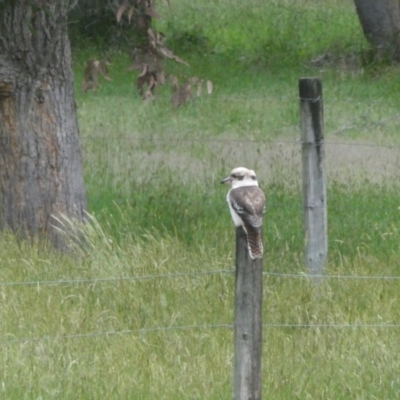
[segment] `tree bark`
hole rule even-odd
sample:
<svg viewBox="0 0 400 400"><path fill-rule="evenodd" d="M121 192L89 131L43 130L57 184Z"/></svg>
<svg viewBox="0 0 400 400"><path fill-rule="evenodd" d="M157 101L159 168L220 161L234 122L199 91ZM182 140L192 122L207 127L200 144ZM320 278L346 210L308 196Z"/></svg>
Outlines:
<svg viewBox="0 0 400 400"><path fill-rule="evenodd" d="M382 58L396 61L400 61L400 6L398 0L354 0L358 16L365 36L371 45L376 49L378 58Z"/></svg>
<svg viewBox="0 0 400 400"><path fill-rule="evenodd" d="M24 237L47 236L58 248L65 249L65 244L56 228L57 222L55 218L64 215L72 219L84 219L87 205L85 188L83 178L83 167L74 97L70 47L67 31L68 0L16 0L6 2L0 14L0 168L1 214L0 227L20 234Z"/></svg>

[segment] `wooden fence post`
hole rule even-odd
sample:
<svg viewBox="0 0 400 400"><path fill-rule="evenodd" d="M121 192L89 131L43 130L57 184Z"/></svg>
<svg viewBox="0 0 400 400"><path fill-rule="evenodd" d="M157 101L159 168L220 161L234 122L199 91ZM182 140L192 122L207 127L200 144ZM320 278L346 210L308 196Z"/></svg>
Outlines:
<svg viewBox="0 0 400 400"><path fill-rule="evenodd" d="M251 259L248 251L246 234L242 227L236 227L236 263L235 296L234 337L234 392L233 396L234 400L261 400L262 328L263 267L262 266L262 259Z"/></svg>
<svg viewBox="0 0 400 400"><path fill-rule="evenodd" d="M302 159L303 183L304 227L305 231L306 259L307 264L310 274L315 275L321 275L325 274L325 266L327 259L328 246L327 233L327 206L325 172L324 162L323 109L322 84L320 79L316 78L300 78L299 83L301 126Z"/></svg>

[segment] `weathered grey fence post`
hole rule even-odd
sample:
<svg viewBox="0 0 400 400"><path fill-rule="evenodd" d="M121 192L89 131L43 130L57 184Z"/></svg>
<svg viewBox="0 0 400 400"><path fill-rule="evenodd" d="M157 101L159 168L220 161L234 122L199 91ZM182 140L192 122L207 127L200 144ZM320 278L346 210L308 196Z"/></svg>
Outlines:
<svg viewBox="0 0 400 400"><path fill-rule="evenodd" d="M246 234L242 227L236 227L236 269L235 292L234 348L235 352L234 361L234 400L261 400L261 371L262 349L262 310L263 282L262 259L251 259L248 251Z"/></svg>
<svg viewBox="0 0 400 400"><path fill-rule="evenodd" d="M302 157L304 221L306 252L306 260L310 274L315 275L323 275L325 272L325 266L327 259L328 246L327 242L327 205L326 192L325 169L324 164L323 107L322 84L320 79L316 78L300 78L299 83L301 126Z"/></svg>

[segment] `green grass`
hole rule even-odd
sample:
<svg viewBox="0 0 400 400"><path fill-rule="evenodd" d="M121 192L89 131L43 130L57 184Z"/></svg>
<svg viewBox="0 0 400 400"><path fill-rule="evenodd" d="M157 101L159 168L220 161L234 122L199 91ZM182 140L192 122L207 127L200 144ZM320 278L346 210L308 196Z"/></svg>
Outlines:
<svg viewBox="0 0 400 400"><path fill-rule="evenodd" d="M337 46L347 48L358 48L362 42L362 33L359 28L351 1L329 2L329 6L324 8L316 1L272 1L264 2L256 0L250 2L238 1L234 3L224 0L219 0L212 3L195 3L183 0L168 7L163 7L159 10L164 17L155 24L162 32L168 32L167 38L169 46L191 54L201 54L205 57L211 53L221 55L225 57L238 56L244 59L262 60L273 68L283 64L293 66L320 51Z"/></svg>
<svg viewBox="0 0 400 400"><path fill-rule="evenodd" d="M5 398L31 398L39 396L47 398L198 398L230 398L232 367L232 332L219 326L101 335L97 333L133 331L150 328L178 326L232 324L234 274L218 274L141 280L84 282L51 285L5 286L1 288L2 307L0 312L4 341L27 338L47 338L39 340L2 344L2 363L0 367ZM398 389L397 330L393 328L283 328L265 327L264 332L263 381L265 398L367 398L371 394L379 398L396 398ZM215 248L199 246L192 251L174 237L148 235L143 238L131 238L118 245L95 224L87 232L86 250L77 249L75 257L64 257L34 248L16 246L13 238L4 235L0 252L4 281L25 281L62 279L125 278L137 275L151 275L207 269L230 269L233 263L232 252L223 254ZM389 324L399 322L398 283L393 281L331 279L317 289L307 279L294 278L265 277L264 324ZM353 274L371 274L370 267L381 269L380 260L360 251L357 259L340 266L331 264L329 270L335 274L342 267ZM398 254L388 261L398 268ZM283 258L280 264L288 269L288 259ZM56 338L64 335L83 335L82 337Z"/></svg>
<svg viewBox="0 0 400 400"><path fill-rule="evenodd" d="M167 35L169 47L190 62L191 68L167 62L168 71L181 75L196 75L213 81L215 92L176 110L170 105L171 87L158 88L156 102L144 105L135 90L136 73L127 73L128 57L118 53L110 70L113 82L103 81L99 92L83 94L79 85L86 59L100 56L96 48L76 49L74 53L78 115L85 160L85 173L91 222L77 233L72 254L59 255L45 243L21 243L5 232L0 235L0 399L231 399L233 367L233 330L220 326L233 323L234 273L217 273L234 267L234 229L225 200L227 188L218 183L237 164L254 168L267 197L264 271L297 276L264 275L263 399L398 399L400 390L398 329L380 326L400 323L399 280L337 278L341 276L397 276L400 268L398 109L400 80L397 67L375 69L337 64L315 68L309 60L325 53L358 53L366 48L351 1L271 1L195 3L186 0L159 10L165 17L156 24ZM317 75L323 78L328 187L329 262L326 269L330 277L317 286L302 275L307 273L303 258L301 163L297 78Z"/></svg>

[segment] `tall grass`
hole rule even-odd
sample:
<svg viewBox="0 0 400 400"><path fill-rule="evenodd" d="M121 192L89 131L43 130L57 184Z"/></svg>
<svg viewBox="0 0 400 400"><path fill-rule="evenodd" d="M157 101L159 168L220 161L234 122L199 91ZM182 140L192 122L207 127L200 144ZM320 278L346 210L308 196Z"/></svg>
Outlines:
<svg viewBox="0 0 400 400"><path fill-rule="evenodd" d="M223 274L162 277L142 280L128 279L133 276L162 275L179 272L200 272L205 269L232 269L232 252L201 245L191 249L172 236L152 234L142 237L128 237L119 245L94 221L85 230L85 246L77 248L74 257L57 255L27 246L18 247L12 237L3 236L0 249L3 281L52 281L60 279L81 279L76 282L1 286L2 304L0 315L2 319L1 365L2 389L5 398L144 398L179 399L230 398L232 370L232 331L220 325L232 323L234 274ZM365 398L371 395L380 398L396 398L398 389L398 350L397 329L378 326L398 322L398 281L382 280L330 279L317 289L308 279L265 276L263 381L265 398ZM344 256L340 265L331 264L329 270L334 273L342 268L356 276L382 271L381 261L361 249L356 259L349 261ZM290 258L282 257L279 264L285 271L292 268ZM386 261L394 268L398 265L398 252ZM288 324L294 327L280 327L275 324ZM347 329L347 324L362 325ZM371 323L375 328L361 327ZM270 246L268 254L276 252ZM116 277L115 281L101 279ZM270 266L269 255L265 265ZM339 327L322 327L327 324Z"/></svg>
<svg viewBox="0 0 400 400"><path fill-rule="evenodd" d="M235 165L254 167L268 200L264 234L266 252L264 286L263 399L394 399L399 397L398 328L399 321L398 279L361 279L373 276L397 276L399 269L398 126L399 77L396 68L368 71L358 65L313 67L309 60L324 53L357 53L365 46L351 1L271 1L194 3L184 0L160 11L165 17L157 23L175 52L190 61L191 68L168 63L169 70L177 74L194 75L213 80L215 92L176 110L170 104L171 87L158 88L155 104L143 104L135 90L135 74L126 72L128 57L117 55L110 69L113 82L104 82L97 93L81 94L79 79L88 56L98 56L95 48L75 50L76 97L85 161L85 174L91 219L75 236L71 254L59 255L44 243L21 243L5 232L0 239L0 399L231 399L233 356L232 333L234 273L234 229L225 200L227 188L218 183ZM301 181L297 79L302 75L322 75L324 86L325 126L328 179L329 245L328 277L317 287L304 276ZM378 148L370 143L392 145Z"/></svg>

